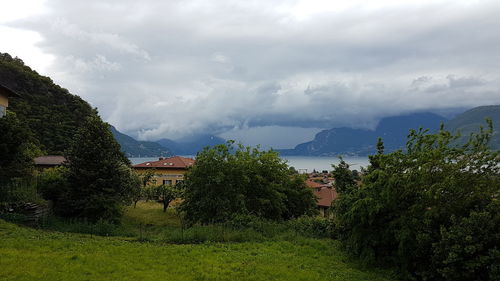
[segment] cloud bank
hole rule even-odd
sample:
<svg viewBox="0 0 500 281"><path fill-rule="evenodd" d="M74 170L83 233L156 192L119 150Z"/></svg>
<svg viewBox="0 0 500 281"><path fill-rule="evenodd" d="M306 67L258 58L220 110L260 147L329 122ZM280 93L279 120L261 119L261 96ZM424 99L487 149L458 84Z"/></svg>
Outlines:
<svg viewBox="0 0 500 281"><path fill-rule="evenodd" d="M436 111L500 103L500 16L500 1L376 1L350 1L348 5L343 1L253 1L210 0L144 1L111 1L89 0L82 2L55 0L44 3L48 12L30 18L11 22L8 26L38 32L43 38L36 46L54 58L48 72L59 83L98 107L103 118L121 130L142 139L176 138L192 134L207 133L250 138L249 133L270 133L269 128L278 128L279 136L269 142L275 143L287 137L287 133L312 131L303 129L349 126L359 128L373 128L381 117L402 113L428 110Z"/></svg>

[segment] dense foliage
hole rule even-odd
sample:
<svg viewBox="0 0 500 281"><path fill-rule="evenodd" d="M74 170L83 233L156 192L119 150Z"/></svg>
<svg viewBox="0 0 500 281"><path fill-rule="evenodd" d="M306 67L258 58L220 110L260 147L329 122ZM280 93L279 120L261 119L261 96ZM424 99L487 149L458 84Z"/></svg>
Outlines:
<svg viewBox="0 0 500 281"><path fill-rule="evenodd" d="M42 76L24 64L22 60L18 58L12 58L8 53L0 53L0 83L10 88L21 95L21 98L11 98L9 102L9 110L15 112L22 123L26 124L40 142L41 148L49 154L62 154L69 146L73 138L74 133L82 124L86 118L91 115L92 109L89 104L77 96L71 94L66 90L55 84L50 78Z"/></svg>
<svg viewBox="0 0 500 281"><path fill-rule="evenodd" d="M207 147L197 155L195 164L186 175L185 186L181 208L185 213L187 220L192 223L198 222L205 223L224 222L239 215L249 215L272 220L280 220L296 217L314 212L315 202L312 191L305 187L304 179L297 175L291 175L287 165L274 151L264 151L254 148L240 146L236 149L230 143L226 145L219 145L212 147Z"/></svg>
<svg viewBox="0 0 500 281"><path fill-rule="evenodd" d="M96 113L86 119L82 127L78 131L67 155L69 165L67 175L67 187L56 202L56 209L59 214L66 216L84 218L94 221L101 220L117 221L120 217L123 204L132 202L133 191L140 185L140 179L130 170L130 162L122 153L118 144L113 137L107 124L102 122Z"/></svg>
<svg viewBox="0 0 500 281"><path fill-rule="evenodd" d="M0 119L0 186L7 184L12 178L21 178L30 175L33 165L32 157L34 156L32 152L36 149L35 145L36 141L29 130L17 117L14 113L8 112L6 116Z"/></svg>
<svg viewBox="0 0 500 281"><path fill-rule="evenodd" d="M371 164L366 172L361 186L353 185L341 191L338 199L334 204L339 237L350 252L368 261L389 264L398 266L405 278L420 280L500 280L500 205L498 198L500 187L500 155L498 151L490 151L487 146L493 128L489 121L490 128L474 136L464 145L460 147L449 145L457 138L442 128L437 134L429 134L423 130L410 132L406 151L399 151L383 155L383 146L379 146L379 154L370 157Z"/></svg>

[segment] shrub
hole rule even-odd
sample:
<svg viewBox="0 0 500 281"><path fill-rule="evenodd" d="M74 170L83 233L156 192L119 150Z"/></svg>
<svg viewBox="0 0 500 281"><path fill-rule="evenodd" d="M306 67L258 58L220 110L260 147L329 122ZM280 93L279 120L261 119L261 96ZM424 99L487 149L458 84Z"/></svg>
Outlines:
<svg viewBox="0 0 500 281"><path fill-rule="evenodd" d="M338 234L344 245L350 252L362 258L366 261L396 265L405 277L423 280L499 280L498 270L500 243L498 232L500 228L498 196L500 189L500 153L486 148L492 132L492 125L489 121L489 130L472 136L467 144L459 147L451 145L456 137L442 128L437 134L429 134L423 130L410 132L406 151L398 151L388 154L383 154L383 146L379 144L379 154L370 157L370 165L362 181L362 185L348 185L334 203L335 222L338 227Z"/></svg>
<svg viewBox="0 0 500 281"><path fill-rule="evenodd" d="M287 224L290 228L298 232L303 235L308 237L325 238L333 238L333 223L330 219L322 217L316 216L305 216L299 218L288 221Z"/></svg>

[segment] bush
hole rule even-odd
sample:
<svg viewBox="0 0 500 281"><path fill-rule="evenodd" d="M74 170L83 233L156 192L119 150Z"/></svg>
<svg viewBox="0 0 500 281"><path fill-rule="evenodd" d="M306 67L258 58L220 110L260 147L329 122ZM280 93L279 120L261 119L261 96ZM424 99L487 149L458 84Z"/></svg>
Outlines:
<svg viewBox="0 0 500 281"><path fill-rule="evenodd" d="M348 251L368 262L396 265L405 277L423 280L499 280L498 270L500 243L498 232L500 228L498 196L500 189L500 153L486 148L492 132L492 125L489 121L490 127L488 131L482 129L480 134L472 136L468 143L460 147L451 145L457 137L442 129L437 134L428 134L423 130L410 132L406 151L398 151L388 154L383 154L383 145L378 144L379 154L370 157L370 165L362 181L362 185L347 185L334 204L335 223L338 227L338 234Z"/></svg>
<svg viewBox="0 0 500 281"><path fill-rule="evenodd" d="M309 216L305 216L299 218L288 221L287 224L290 228L298 232L302 235L309 237L322 238L333 238L333 223L330 219L322 217L316 216L313 217Z"/></svg>
<svg viewBox="0 0 500 281"><path fill-rule="evenodd" d="M43 170L37 177L37 187L39 191L42 195L44 199L51 200L57 202L60 198L63 193L67 191L67 177L68 171L67 167L63 167L59 167L51 168Z"/></svg>

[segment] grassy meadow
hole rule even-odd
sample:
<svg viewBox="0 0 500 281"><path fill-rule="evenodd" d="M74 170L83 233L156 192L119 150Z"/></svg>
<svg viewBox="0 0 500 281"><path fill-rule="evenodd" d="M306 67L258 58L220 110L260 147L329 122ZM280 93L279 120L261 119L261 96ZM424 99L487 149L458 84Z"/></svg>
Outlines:
<svg viewBox="0 0 500 281"><path fill-rule="evenodd" d="M212 242L206 229L198 229L198 236L204 237L205 241L189 244L189 229L182 230L175 212L162 213L160 204L152 202L140 202L137 208L127 207L121 228L114 230L114 236L99 236L88 234L76 233L70 228L53 231L58 225L54 223L49 225L49 229L35 229L16 225L0 219L0 280L391 280L389 272L365 268L349 258L340 250L337 242L330 239L308 238L298 234L278 234L269 239L264 235L255 241L246 238L255 233L242 234L241 240L247 242ZM223 229L213 230L215 238L221 237L230 241L238 240L226 235L236 235ZM168 236L168 232L180 233L186 238L179 243L172 243L173 238Z"/></svg>

